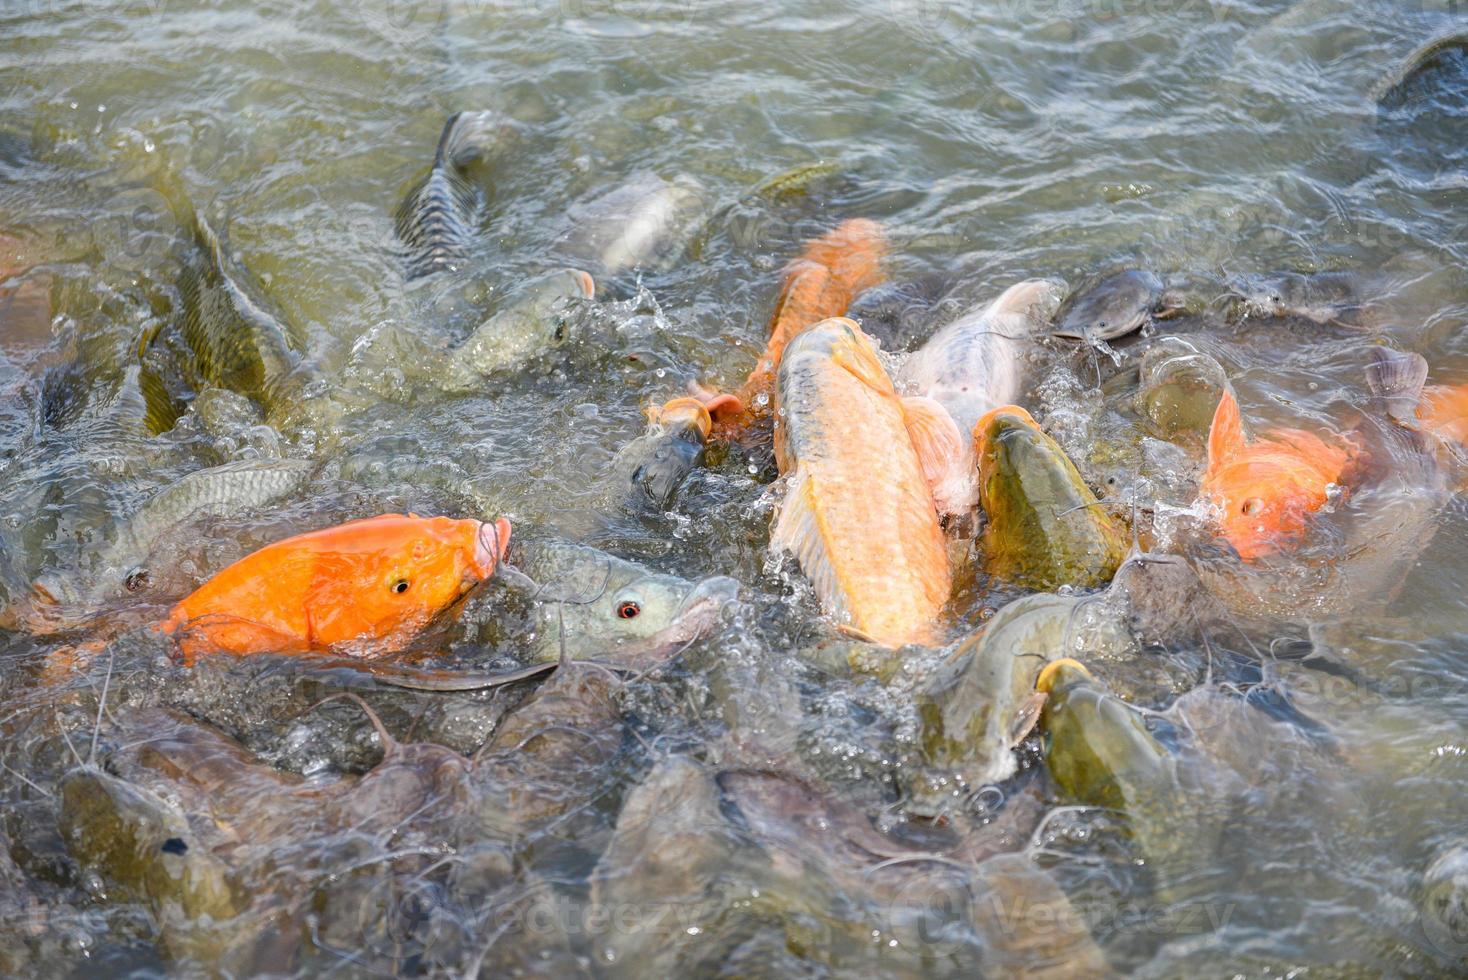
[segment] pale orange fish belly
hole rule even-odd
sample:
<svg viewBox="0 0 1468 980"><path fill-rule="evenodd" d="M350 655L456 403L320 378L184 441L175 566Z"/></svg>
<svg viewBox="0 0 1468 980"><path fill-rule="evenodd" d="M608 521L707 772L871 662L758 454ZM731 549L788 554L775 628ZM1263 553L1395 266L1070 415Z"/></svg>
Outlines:
<svg viewBox="0 0 1468 980"><path fill-rule="evenodd" d="M865 637L887 646L936 642L938 619L951 591L951 572L931 491L908 430L910 419L871 343L853 320L837 317L813 326L790 342L780 366L777 385L776 459L790 481L770 546L791 551L814 584L826 612Z"/></svg>

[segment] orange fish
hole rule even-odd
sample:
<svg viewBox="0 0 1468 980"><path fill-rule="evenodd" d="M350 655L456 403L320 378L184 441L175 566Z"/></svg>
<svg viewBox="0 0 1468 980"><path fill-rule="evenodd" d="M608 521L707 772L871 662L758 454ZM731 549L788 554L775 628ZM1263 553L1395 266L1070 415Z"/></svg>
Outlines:
<svg viewBox="0 0 1468 980"><path fill-rule="evenodd" d="M241 655L265 652L297 652L332 649L362 657L378 657L400 650L428 622L493 573L505 553L512 527L504 517L492 524L479 520L382 515L291 537L262 548L225 568L177 605L157 629L177 638L186 663L199 652L224 652Z"/></svg>
<svg viewBox="0 0 1468 980"><path fill-rule="evenodd" d="M1416 411L1416 417L1421 428L1446 442L1453 444L1460 449L1468 448L1468 385L1433 385L1423 389L1421 400Z"/></svg>
<svg viewBox="0 0 1468 980"><path fill-rule="evenodd" d="M963 452L958 429L944 410L929 398L899 398L871 340L853 320L833 317L804 331L789 344L779 368L776 393L780 416L775 428L775 459L790 481L771 537L771 547L792 552L815 587L824 609L854 633L888 647L936 641L936 622L951 590L951 572L929 480Z"/></svg>
<svg viewBox="0 0 1468 980"><path fill-rule="evenodd" d="M861 292L884 281L883 262L887 249L881 225L869 219L849 219L825 235L807 243L800 257L789 265L772 315L767 346L754 370L736 393L701 392L702 399L714 422L714 436L726 442L773 416L773 400L776 377L785 347L800 333L820 321L844 314L853 299Z"/></svg>
<svg viewBox="0 0 1468 980"><path fill-rule="evenodd" d="M1244 432L1237 402L1232 392L1226 389L1213 416L1208 443L1208 461L1202 483L1202 493L1223 508L1220 523L1224 535L1243 559L1249 561L1298 542L1304 532L1307 517L1327 503L1329 486L1339 483L1347 466L1358 458L1359 448L1338 443L1333 445L1312 433L1295 429L1277 429L1256 440L1249 440Z"/></svg>

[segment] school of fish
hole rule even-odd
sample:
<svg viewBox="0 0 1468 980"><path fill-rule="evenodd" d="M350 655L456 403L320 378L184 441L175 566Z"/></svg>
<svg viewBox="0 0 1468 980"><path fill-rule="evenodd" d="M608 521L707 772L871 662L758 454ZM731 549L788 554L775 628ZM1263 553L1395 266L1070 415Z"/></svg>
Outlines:
<svg viewBox="0 0 1468 980"><path fill-rule="evenodd" d="M239 258L193 175L161 165L147 179L174 222L164 288L99 384L85 321L52 350L44 325L68 302L0 212L0 404L99 451L105 462L23 495L0 543L0 623L9 651L3 770L18 777L0 831L0 974L128 970L44 919L98 920L146 950L137 969L204 975L1048 976L1120 976L1143 964L1136 935L1086 917L1087 896L1109 890L1168 911L1197 905L1229 866L1246 882L1310 860L1268 833L1274 813L1300 797L1291 766L1326 767L1388 790L1461 752L1419 738L1392 698L1393 638L1339 641L1340 625L1393 609L1427 549L1463 530L1452 517L1468 484L1468 364L1398 323L1401 281L1378 269L1201 274L1139 264L960 276L907 333L879 313L904 288L906 235L861 208L819 200L841 169L824 161L765 177L728 202L695 177L637 171L586 191L536 274L502 283L482 244L503 208L491 177L524 132L496 111L452 113L386 220L403 308L337 350ZM693 267L729 213L809 197L815 217L752 282L758 306L693 352L666 332L658 276ZM1421 974L1467 969L1468 893L1468 833L1416 842L1411 887L1385 934L1351 937L1344 974L1387 975L1409 927L1435 937ZM510 434L473 432L512 386L559 393L584 376L620 379L659 363L599 454L567 460L591 505L562 508L545 459L608 406L572 402ZM1352 380L1300 400L1280 396L1249 337L1290 329ZM1462 32L1421 45L1373 97L1383 112L1468 58ZM1346 779L1338 795L1311 801L1340 823L1312 852L1349 868L1370 809ZM1310 671L1356 684L1361 704L1288 693ZM482 478L484 455L546 482L545 499ZM569 901L623 916L607 929L560 916ZM1327 949L1302 953L1301 975L1337 965ZM396 420L427 405L428 426L407 432ZM1390 619L1407 637L1453 629ZM710 548L716 518L739 529Z"/></svg>

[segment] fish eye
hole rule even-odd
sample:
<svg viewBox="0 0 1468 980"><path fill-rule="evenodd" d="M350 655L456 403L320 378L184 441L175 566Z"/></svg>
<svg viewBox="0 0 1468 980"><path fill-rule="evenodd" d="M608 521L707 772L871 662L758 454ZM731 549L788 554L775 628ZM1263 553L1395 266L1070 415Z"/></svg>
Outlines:
<svg viewBox="0 0 1468 980"><path fill-rule="evenodd" d="M389 589L396 594L402 594L408 591L410 584L406 578L400 578L393 581Z"/></svg>
<svg viewBox="0 0 1468 980"><path fill-rule="evenodd" d="M124 585L128 592L133 593L138 592L147 587L149 583L149 574L147 568L135 568L128 573L124 581Z"/></svg>
<svg viewBox="0 0 1468 980"><path fill-rule="evenodd" d="M641 609L639 602L629 600L625 600L617 605L617 616L622 619L633 619L640 615Z"/></svg>
<svg viewBox="0 0 1468 980"><path fill-rule="evenodd" d="M1253 497L1244 501L1240 509L1242 514L1249 516L1256 514L1263 509L1264 503L1262 499L1257 497Z"/></svg>

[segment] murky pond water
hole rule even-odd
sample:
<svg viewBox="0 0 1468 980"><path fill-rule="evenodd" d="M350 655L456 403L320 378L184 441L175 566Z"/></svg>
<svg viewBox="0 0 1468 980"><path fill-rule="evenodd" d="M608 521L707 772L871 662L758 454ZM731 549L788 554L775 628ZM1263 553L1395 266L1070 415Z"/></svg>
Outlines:
<svg viewBox="0 0 1468 980"><path fill-rule="evenodd" d="M1468 383L1468 20L1456 1L888 0L814 4L624 0L219 2L11 0L0 7L0 843L0 971L20 975L225 974L467 975L869 975L1432 976L1468 970L1468 529L1453 454L1375 453L1374 491L1333 498L1320 536L1261 570L1227 555L1198 496L1214 395L1200 419L1185 400L1220 369L1252 430L1381 431L1365 372L1375 345L1423 354L1434 386ZM716 446L663 510L630 501L616 454L646 428L643 411L699 382L729 391L757 364L785 264L810 240L852 217L880 220L890 244L885 278L850 310L896 363L945 323L1028 277L1062 280L1076 291L1123 267L1158 276L1172 314L1108 345L1038 338L1024 344L1020 399L1149 554L1109 590L1041 596L988 576L971 526L949 527L956 586L934 647L884 652L836 628L795 562L767 549L781 490L768 444ZM620 661L484 691L404 691L336 662L276 655L179 665L151 623L231 560L292 534L382 512L509 518L524 549L558 539L597 549L517 558L538 589L501 575L414 642L408 659L456 672L500 670L561 655L604 660L626 603L683 605L690 582L730 575L740 600ZM1085 662L1098 680L1054 687L1036 727L1011 754L1001 729L984 767L934 734L944 660L996 652ZM447 118L487 110L467 192L468 238L449 268L416 277L397 230L399 205L428 172ZM199 357L199 290L244 288L300 362L279 385ZM274 477L136 517L191 473L226 464ZM593 274L597 294L522 316L548 273L572 265ZM517 346L480 370L463 360L489 316ZM1216 361L1180 389L1152 387L1167 352ZM658 188L667 221L608 213ZM1436 491L1381 475L1418 463Z"/></svg>

